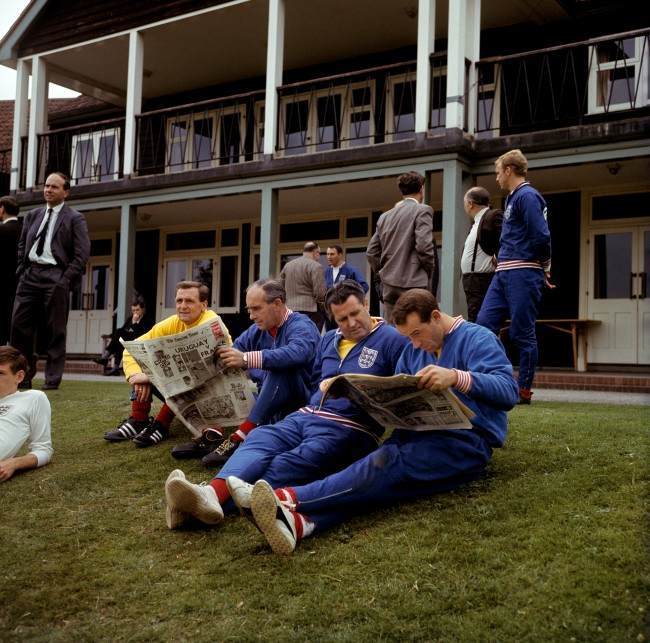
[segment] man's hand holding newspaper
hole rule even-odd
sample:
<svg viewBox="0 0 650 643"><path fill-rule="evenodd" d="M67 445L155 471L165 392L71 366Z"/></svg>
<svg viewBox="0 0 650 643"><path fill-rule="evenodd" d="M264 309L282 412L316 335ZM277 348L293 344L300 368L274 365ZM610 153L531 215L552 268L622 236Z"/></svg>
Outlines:
<svg viewBox="0 0 650 643"><path fill-rule="evenodd" d="M202 430L216 425L228 427L237 426L247 418L254 401L253 393L255 386L244 370L231 367L219 358L220 351L228 346L226 328L219 319L212 319L207 322L178 334L151 339L124 342L125 347L143 370L141 379L135 374L129 381L135 386L136 397L144 390L148 381L158 388L167 403L181 421L194 435L199 436Z"/></svg>
<svg viewBox="0 0 650 643"><path fill-rule="evenodd" d="M364 410L376 421L386 428L398 428L419 431L472 428L470 419L474 414L447 388L456 384L456 372L436 366L427 366L414 376L402 374L388 377L354 374L341 375L321 382L320 389L322 393L321 406L328 396L339 397L347 397Z"/></svg>

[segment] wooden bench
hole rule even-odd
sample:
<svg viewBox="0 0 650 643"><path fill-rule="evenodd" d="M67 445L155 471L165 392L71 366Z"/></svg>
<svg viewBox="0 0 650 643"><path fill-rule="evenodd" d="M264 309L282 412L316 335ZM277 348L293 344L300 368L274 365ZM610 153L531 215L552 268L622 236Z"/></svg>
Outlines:
<svg viewBox="0 0 650 643"><path fill-rule="evenodd" d="M573 359L573 364L574 370L581 372L586 371L587 357L587 335L590 327L601 324L601 320L587 319L538 319L535 324L544 326L563 333L571 335L572 339ZM510 327L510 320L506 320L506 324L501 329L501 334Z"/></svg>

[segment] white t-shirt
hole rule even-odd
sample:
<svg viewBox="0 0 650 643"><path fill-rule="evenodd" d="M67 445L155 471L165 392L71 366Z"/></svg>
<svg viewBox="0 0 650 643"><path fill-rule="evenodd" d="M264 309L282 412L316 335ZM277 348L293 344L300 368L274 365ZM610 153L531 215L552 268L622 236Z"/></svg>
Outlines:
<svg viewBox="0 0 650 643"><path fill-rule="evenodd" d="M480 222L488 207L486 207L476 215L474 222L466 239L461 260L461 272L464 274L472 272L488 273L494 271L494 266L492 262L492 256L488 255L484 252L479 244L476 244L477 235ZM475 244L477 248L474 270L472 271L471 267Z"/></svg>
<svg viewBox="0 0 650 643"><path fill-rule="evenodd" d="M0 461L15 456L28 441L29 453L35 455L39 467L45 465L50 461L53 451L51 439L51 409L48 397L41 391L35 390L17 391L17 392L4 397L0 398Z"/></svg>

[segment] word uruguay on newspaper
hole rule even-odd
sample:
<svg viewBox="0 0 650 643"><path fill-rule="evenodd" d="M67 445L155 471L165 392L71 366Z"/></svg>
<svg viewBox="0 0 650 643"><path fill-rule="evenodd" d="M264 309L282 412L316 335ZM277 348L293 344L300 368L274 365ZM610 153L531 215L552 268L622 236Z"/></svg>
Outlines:
<svg viewBox="0 0 650 643"><path fill-rule="evenodd" d="M167 404L193 435L200 436L203 429L216 426L236 427L247 418L254 401L253 391L256 387L243 370L236 368L227 368L215 353L219 348L227 346L227 331L220 319L212 319L202 324L178 334L151 339L123 342L125 347L154 385L164 397Z"/></svg>

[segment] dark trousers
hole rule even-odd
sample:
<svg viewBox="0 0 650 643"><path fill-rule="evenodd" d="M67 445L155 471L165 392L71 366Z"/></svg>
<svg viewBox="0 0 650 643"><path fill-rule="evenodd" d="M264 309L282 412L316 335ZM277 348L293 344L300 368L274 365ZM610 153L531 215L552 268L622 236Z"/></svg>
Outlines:
<svg viewBox="0 0 650 643"><path fill-rule="evenodd" d="M66 335L69 306L69 289L67 281L62 278L63 271L60 267L31 264L22 275L17 288L13 314L11 336L11 344L25 355L30 365L30 371L25 379L31 380L36 370L35 342L36 328L42 326L45 330L45 342L39 342L46 347L47 359L45 374L46 383L57 384L61 381L65 363L66 351Z"/></svg>
<svg viewBox="0 0 650 643"><path fill-rule="evenodd" d="M401 294L409 290L409 288L403 288L386 284L382 284L382 296L384 309L383 312L383 317L387 322L392 324L392 313L395 305Z"/></svg>
<svg viewBox="0 0 650 643"><path fill-rule="evenodd" d="M462 275L462 281L467 303L468 314L467 317L468 321L475 322L484 299L493 277L494 272L482 273L466 273Z"/></svg>
<svg viewBox="0 0 650 643"><path fill-rule="evenodd" d="M323 327L325 323L325 315L319 310L315 311L295 311L301 313L305 315L311 319L317 327L319 332L322 332Z"/></svg>

